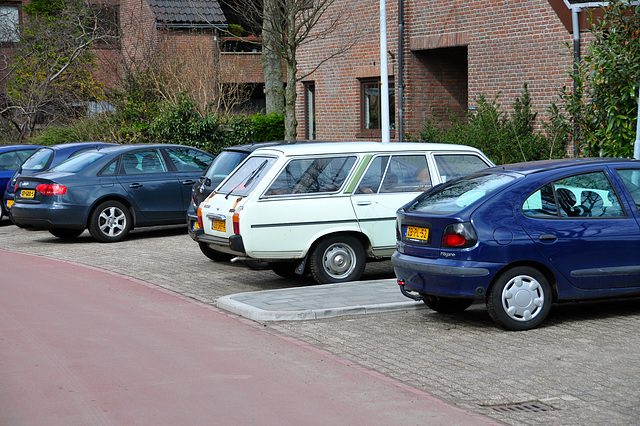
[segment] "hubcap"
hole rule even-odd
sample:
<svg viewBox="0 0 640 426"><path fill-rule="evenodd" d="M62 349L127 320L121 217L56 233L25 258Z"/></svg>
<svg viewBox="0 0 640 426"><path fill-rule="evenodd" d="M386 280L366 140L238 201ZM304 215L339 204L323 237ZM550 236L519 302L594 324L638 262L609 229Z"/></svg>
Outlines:
<svg viewBox="0 0 640 426"><path fill-rule="evenodd" d="M107 209L103 210L98 219L98 226L102 233L110 237L115 237L121 234L124 230L126 226L126 216L121 209L114 207L108 207Z"/></svg>
<svg viewBox="0 0 640 426"><path fill-rule="evenodd" d="M534 318L541 312L545 296L543 290L538 281L529 276L524 275L514 277L507 283L502 292L502 302L505 312L513 319L517 321L529 321Z"/></svg>
<svg viewBox="0 0 640 426"><path fill-rule="evenodd" d="M323 258L323 263L324 269L328 275L335 279L342 279L348 276L356 267L356 255L354 250L349 246L342 243L335 243L328 247L325 252Z"/></svg>

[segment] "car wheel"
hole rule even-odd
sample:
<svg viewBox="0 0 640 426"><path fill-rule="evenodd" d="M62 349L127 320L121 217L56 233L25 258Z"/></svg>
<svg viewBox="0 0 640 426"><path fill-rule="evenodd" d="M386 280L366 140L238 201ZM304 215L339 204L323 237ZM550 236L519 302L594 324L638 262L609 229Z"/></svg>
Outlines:
<svg viewBox="0 0 640 426"><path fill-rule="evenodd" d="M426 295L422 295L424 303L431 309L437 312L445 314L459 313L464 311L473 303L473 299L450 298L446 297L441 297Z"/></svg>
<svg viewBox="0 0 640 426"><path fill-rule="evenodd" d="M302 278L301 275L296 274L295 270L297 266L295 262L275 262L271 263L268 263L268 265L272 271L281 277L287 279Z"/></svg>
<svg viewBox="0 0 640 426"><path fill-rule="evenodd" d="M198 242L199 246L202 253L208 258L214 261L221 262L228 261L234 257L229 254L220 252L213 249L206 243Z"/></svg>
<svg viewBox="0 0 640 426"><path fill-rule="evenodd" d="M74 229L64 229L59 228L55 229L49 229L49 232L53 235L61 239L65 240L69 240L74 239L84 232L84 230Z"/></svg>
<svg viewBox="0 0 640 426"><path fill-rule="evenodd" d="M4 217L6 213L4 205L4 200L2 199L0 199L0 220Z"/></svg>
<svg viewBox="0 0 640 426"><path fill-rule="evenodd" d="M93 212L90 219L89 230L93 238L101 242L117 242L126 238L133 225L132 217L127 207L117 201L106 201L98 206Z"/></svg>
<svg viewBox="0 0 640 426"><path fill-rule="evenodd" d="M361 276L365 267L366 259L364 250L359 240L352 236L342 235L327 238L321 241L315 248L312 253L310 260L310 267L312 276L316 282L321 284L343 282L358 280Z"/></svg>
<svg viewBox="0 0 640 426"><path fill-rule="evenodd" d="M551 288L545 276L536 269L529 267L517 267L507 271L498 277L489 292L486 304L490 317L497 323L507 329L516 331L532 329L539 325L549 313L552 301Z"/></svg>

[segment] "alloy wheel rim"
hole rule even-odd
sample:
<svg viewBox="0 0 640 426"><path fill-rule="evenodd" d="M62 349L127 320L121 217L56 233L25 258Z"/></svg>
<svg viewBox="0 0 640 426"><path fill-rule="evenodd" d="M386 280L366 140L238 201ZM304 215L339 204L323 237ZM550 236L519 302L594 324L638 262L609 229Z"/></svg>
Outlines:
<svg viewBox="0 0 640 426"><path fill-rule="evenodd" d="M121 209L114 207L110 207L102 211L98 219L98 225L101 232L105 235L111 237L116 237L122 233L126 226L126 216Z"/></svg>

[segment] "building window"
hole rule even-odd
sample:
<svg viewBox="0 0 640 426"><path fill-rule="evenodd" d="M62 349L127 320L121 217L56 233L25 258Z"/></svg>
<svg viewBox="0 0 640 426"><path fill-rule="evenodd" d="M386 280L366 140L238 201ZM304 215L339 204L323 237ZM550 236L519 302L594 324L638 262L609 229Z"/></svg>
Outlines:
<svg viewBox="0 0 640 426"><path fill-rule="evenodd" d="M361 94L361 136L368 137L377 137L381 136L381 126L382 122L381 118L380 85L380 78L366 79L360 80ZM392 132L395 128L395 99L394 86L393 82L389 79L389 115L390 129Z"/></svg>
<svg viewBox="0 0 640 426"><path fill-rule="evenodd" d="M304 83L305 103L305 138L308 140L316 140L316 131L315 108L315 83Z"/></svg>
<svg viewBox="0 0 640 426"><path fill-rule="evenodd" d="M118 47L120 33L119 8L117 5L101 4L93 4L92 7L99 26L102 37L97 44L99 48L114 47Z"/></svg>
<svg viewBox="0 0 640 426"><path fill-rule="evenodd" d="M4 5L0 5L0 43L17 43L19 40L19 33L20 15L18 6Z"/></svg>

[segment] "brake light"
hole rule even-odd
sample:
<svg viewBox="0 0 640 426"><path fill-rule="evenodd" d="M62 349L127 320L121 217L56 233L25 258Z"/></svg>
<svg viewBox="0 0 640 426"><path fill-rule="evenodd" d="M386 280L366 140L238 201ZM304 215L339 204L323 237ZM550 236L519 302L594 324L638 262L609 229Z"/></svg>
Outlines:
<svg viewBox="0 0 640 426"><path fill-rule="evenodd" d="M67 192L67 187L62 185L54 184L38 184L35 189L39 192L44 195L63 195Z"/></svg>
<svg viewBox="0 0 640 426"><path fill-rule="evenodd" d="M442 248L466 248L474 246L477 242L477 235L471 224L467 222L465 223L459 223L448 225L444 230L442 240Z"/></svg>
<svg viewBox="0 0 640 426"><path fill-rule="evenodd" d="M202 228L200 229L204 228L202 216L202 208L200 205L197 210L197 215L199 227Z"/></svg>

